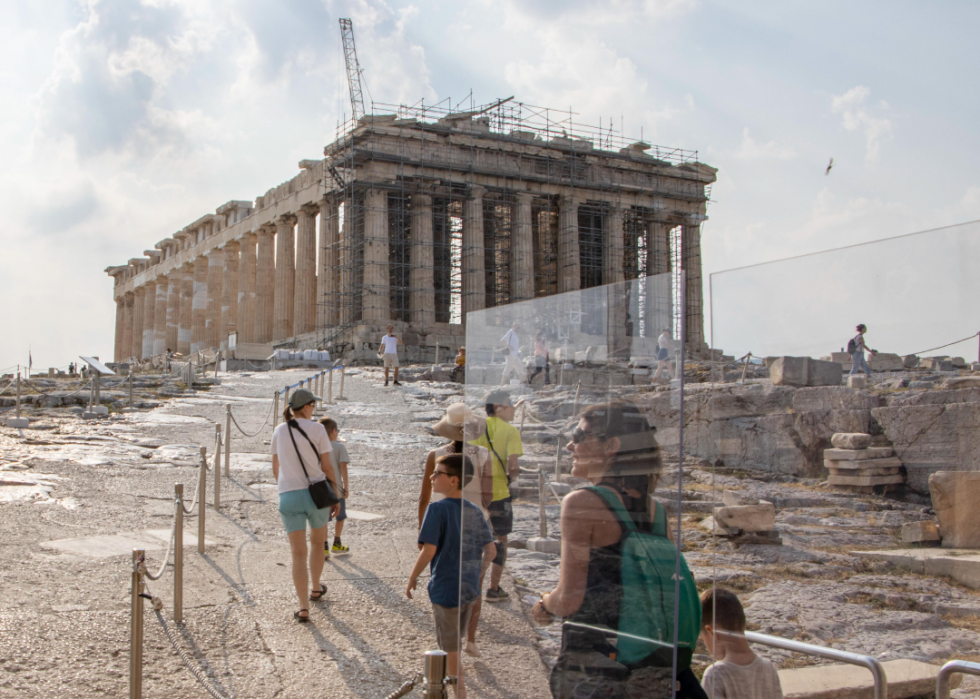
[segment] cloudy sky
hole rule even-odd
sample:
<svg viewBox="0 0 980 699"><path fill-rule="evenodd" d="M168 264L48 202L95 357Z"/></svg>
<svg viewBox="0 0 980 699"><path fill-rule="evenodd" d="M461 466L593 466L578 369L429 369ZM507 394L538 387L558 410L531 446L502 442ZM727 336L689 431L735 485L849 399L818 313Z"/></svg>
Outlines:
<svg viewBox="0 0 980 699"><path fill-rule="evenodd" d="M502 0L488 1L312 0L2 0L0 98L4 104L0 177L4 216L0 225L1 369L26 360L30 346L36 367L61 366L85 353L111 357L115 317L107 265L120 264L230 199L251 199L296 174L299 159L319 157L347 103L337 18L351 16L371 97L378 102L461 100L473 90L477 104L511 95L533 104L575 109L583 123L612 118L656 144L694 149L720 172L702 237L706 272L980 219L979 93L972 87L980 50L974 34L980 15L977 3L845 2L762 3L697 0ZM955 328L938 327L895 340L895 351L914 351L898 344L957 339ZM886 261L869 254L861 265L915 266L911 256L895 251ZM865 296L851 302L876 317L899 317L897 306L870 307ZM969 269L945 276L942 254L935 269L955 295ZM747 304L759 307L772 289L739 286ZM902 275L891 274L887 283L901 286ZM836 164L828 177L823 173L830 156ZM854 320L843 317L844 337Z"/></svg>

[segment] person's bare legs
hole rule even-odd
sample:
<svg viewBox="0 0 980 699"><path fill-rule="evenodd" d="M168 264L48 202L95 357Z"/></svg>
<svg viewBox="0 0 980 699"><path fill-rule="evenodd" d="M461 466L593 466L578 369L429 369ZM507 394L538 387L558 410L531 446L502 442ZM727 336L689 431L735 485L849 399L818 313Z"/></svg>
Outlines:
<svg viewBox="0 0 980 699"><path fill-rule="evenodd" d="M461 662L460 653L458 652L447 652L447 658L446 671L447 675L455 675L458 681L454 687L455 696L459 699L465 699L466 695L463 677L463 668Z"/></svg>
<svg viewBox="0 0 980 699"><path fill-rule="evenodd" d="M309 609L308 590L308 581L306 528L288 533L292 562L292 575L295 589L299 603L299 609ZM321 571L322 569L322 553L321 555Z"/></svg>
<svg viewBox="0 0 980 699"><path fill-rule="evenodd" d="M310 536L309 567L311 581L312 585L310 589L315 592L320 591L320 579L325 559L323 554L324 548L324 544L327 531L327 525L317 529L310 529Z"/></svg>
<svg viewBox="0 0 980 699"><path fill-rule="evenodd" d="M506 563L507 541L507 536L502 536L497 539L503 547L504 555L504 562L501 564L492 563L491 570L490 589L498 590L504 567Z"/></svg>
<svg viewBox="0 0 980 699"><path fill-rule="evenodd" d="M388 366L385 366L384 368L385 382L388 383L389 379L389 370Z"/></svg>
<svg viewBox="0 0 980 699"><path fill-rule="evenodd" d="M399 367L395 365L394 370L394 381L398 382L399 371Z"/></svg>
<svg viewBox="0 0 980 699"><path fill-rule="evenodd" d="M475 643L475 638L481 612L483 599L482 594L485 578L485 573L480 577L479 586L480 593L474 602L467 628L467 641Z"/></svg>
<svg viewBox="0 0 980 699"><path fill-rule="evenodd" d="M341 537L344 526L346 520L335 520L335 538L339 539Z"/></svg>

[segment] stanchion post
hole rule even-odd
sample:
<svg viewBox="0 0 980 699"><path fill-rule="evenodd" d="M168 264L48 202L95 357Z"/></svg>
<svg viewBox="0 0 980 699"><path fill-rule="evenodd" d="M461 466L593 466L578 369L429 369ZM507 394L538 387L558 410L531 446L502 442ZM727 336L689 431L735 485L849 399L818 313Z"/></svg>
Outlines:
<svg viewBox="0 0 980 699"><path fill-rule="evenodd" d="M16 418L19 420L21 417L21 378L20 369L18 368L16 380Z"/></svg>
<svg viewBox="0 0 980 699"><path fill-rule="evenodd" d="M128 378L128 389L129 407L132 408L133 406L133 372L130 370Z"/></svg>
<svg viewBox="0 0 980 699"><path fill-rule="evenodd" d="M205 550L204 547L205 531L206 475L207 471L206 466L206 447L202 446L200 449L201 453L201 458L198 499L198 552L203 554Z"/></svg>
<svg viewBox="0 0 980 699"><path fill-rule="evenodd" d="M225 439L225 453L224 463L225 477L230 477L231 428L232 419L231 408L231 404L226 404L226 416Z"/></svg>
<svg viewBox="0 0 980 699"><path fill-rule="evenodd" d="M131 611L130 681L130 699L142 699L142 661L143 639L143 602L144 582L140 567L144 557L145 551L141 549L133 549L132 556Z"/></svg>
<svg viewBox="0 0 980 699"><path fill-rule="evenodd" d="M332 368L327 372L327 404L333 404L333 392L332 385L333 381L332 378L333 373Z"/></svg>
<svg viewBox="0 0 980 699"><path fill-rule="evenodd" d="M215 452L213 468L214 468L214 506L217 511L220 507L220 486L221 468L222 446L222 438L221 427L220 424L215 426Z"/></svg>
<svg viewBox="0 0 980 699"><path fill-rule="evenodd" d="M341 372L339 392L338 399L344 399L344 395L345 369L344 365L341 365L340 368Z"/></svg>
<svg viewBox="0 0 980 699"><path fill-rule="evenodd" d="M183 564L183 521L184 517L183 500L183 483L175 483L176 519L174 538L174 622L182 622L183 610L182 588Z"/></svg>
<svg viewBox="0 0 980 699"><path fill-rule="evenodd" d="M538 474L539 496L540 538L548 538L546 514L546 505L545 482L544 474L543 470L539 468Z"/></svg>
<svg viewBox="0 0 980 699"><path fill-rule="evenodd" d="M425 653L423 669L424 678L422 690L425 699L442 699L447 696L445 685L446 681L447 661L447 654L440 650L430 650Z"/></svg>
<svg viewBox="0 0 980 699"><path fill-rule="evenodd" d="M278 423L279 407L279 391L275 391L274 402L273 416L274 420L273 425L273 429L275 429Z"/></svg>

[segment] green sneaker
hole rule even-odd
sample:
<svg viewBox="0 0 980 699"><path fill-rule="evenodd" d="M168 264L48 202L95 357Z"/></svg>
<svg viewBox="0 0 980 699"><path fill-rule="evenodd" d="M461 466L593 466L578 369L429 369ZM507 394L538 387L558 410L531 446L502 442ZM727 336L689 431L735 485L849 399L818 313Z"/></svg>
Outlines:
<svg viewBox="0 0 980 699"><path fill-rule="evenodd" d="M330 556L331 553L329 544L325 544L324 552L324 556L325 560L329 560Z"/></svg>
<svg viewBox="0 0 980 699"><path fill-rule="evenodd" d="M510 598L510 595L500 586L495 590L489 588L486 592L486 602L497 602L504 601Z"/></svg>
<svg viewBox="0 0 980 699"><path fill-rule="evenodd" d="M330 549L330 553L337 556L342 556L350 554L350 549L347 545L339 544L335 543Z"/></svg>

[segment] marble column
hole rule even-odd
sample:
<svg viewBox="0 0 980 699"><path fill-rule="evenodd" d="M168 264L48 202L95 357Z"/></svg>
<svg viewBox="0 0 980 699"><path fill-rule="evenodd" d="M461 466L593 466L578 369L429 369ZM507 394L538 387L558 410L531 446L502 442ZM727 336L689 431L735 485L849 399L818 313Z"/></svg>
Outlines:
<svg viewBox="0 0 980 699"><path fill-rule="evenodd" d="M265 344L271 343L273 338L273 320L275 293L275 228L267 225L259 228L257 244L256 307L254 326L254 342Z"/></svg>
<svg viewBox="0 0 980 699"><path fill-rule="evenodd" d="M155 281L145 283L142 288L144 289L144 308L141 357L145 360L153 356L155 333L156 285Z"/></svg>
<svg viewBox="0 0 980 699"><path fill-rule="evenodd" d="M461 306L464 323L467 313L483 309L486 305L485 250L483 215L483 196L487 190L481 186L472 186L470 192L471 198L464 200L463 207L461 264Z"/></svg>
<svg viewBox="0 0 980 699"><path fill-rule="evenodd" d="M366 323L386 324L390 318L388 217L387 204L388 195L385 190L371 189L366 192L364 198L364 279L362 320Z"/></svg>
<svg viewBox="0 0 980 699"><path fill-rule="evenodd" d="M298 216L296 240L295 281L292 336L297 336L315 331L316 326L317 281L316 276L316 215L320 207L311 205L302 206Z"/></svg>
<svg viewBox="0 0 980 699"><path fill-rule="evenodd" d="M624 266L624 209L620 204L612 203L608 207L603 216L604 261L603 278L603 284L611 284L625 281Z"/></svg>
<svg viewBox="0 0 980 699"><path fill-rule="evenodd" d="M292 336L294 303L295 277L295 257L294 234L295 216L283 215L276 222L276 245L273 337L274 341L285 339Z"/></svg>
<svg viewBox="0 0 980 699"><path fill-rule="evenodd" d="M657 220L652 217L647 217L645 222L647 241L647 250L646 273L650 276L669 273L671 269L670 236L671 225Z"/></svg>
<svg viewBox="0 0 980 699"><path fill-rule="evenodd" d="M145 303L145 289L141 287L134 288L133 299L133 319L129 355L139 360L143 357L143 338Z"/></svg>
<svg viewBox="0 0 980 699"><path fill-rule="evenodd" d="M684 290L685 346L689 352L699 353L707 348L704 339L700 229L700 225L683 225L682 230L681 255L681 266L685 276Z"/></svg>
<svg viewBox="0 0 980 699"><path fill-rule="evenodd" d="M173 351L177 351L178 338L179 332L179 325L181 282L180 274L176 269L167 276L167 300L166 323L166 334L165 343L167 348Z"/></svg>
<svg viewBox="0 0 980 699"><path fill-rule="evenodd" d="M532 220L532 206L533 194L525 192L519 192L516 197L514 224L511 241L511 287L510 294L512 302L532 299L534 295L534 266Z"/></svg>
<svg viewBox="0 0 980 699"><path fill-rule="evenodd" d="M191 352L198 352L206 347L206 340L205 336L207 313L208 283L208 259L204 256L196 258L193 262L193 284L192 315Z"/></svg>
<svg viewBox="0 0 980 699"><path fill-rule="evenodd" d="M256 298L256 247L257 235L249 233L244 235L240 243L240 257L239 268L237 320L236 327L238 335L238 342L250 343L254 341Z"/></svg>
<svg viewBox="0 0 980 699"><path fill-rule="evenodd" d="M318 311L316 315L318 327L332 327L338 324L338 310L337 281L339 277L339 203L333 198L326 198L320 205L320 220L319 243L320 259L317 280L317 297Z"/></svg>
<svg viewBox="0 0 980 699"><path fill-rule="evenodd" d="M125 318L125 301L123 296L116 299L116 311L113 362L121 362L123 359L123 342Z"/></svg>
<svg viewBox="0 0 980 699"><path fill-rule="evenodd" d="M160 355L166 353L167 317L168 287L167 277L162 275L157 277L156 292L156 302L154 324L153 355Z"/></svg>
<svg viewBox="0 0 980 699"><path fill-rule="evenodd" d="M222 291L221 318L219 328L221 341L220 345L221 349L228 349L228 337L230 333L235 333L237 328L238 303L239 259L239 243L235 241L230 241L223 246L224 256Z"/></svg>
<svg viewBox="0 0 980 699"><path fill-rule="evenodd" d="M410 261L410 278L411 296L410 301L411 319L417 328L428 327L435 323L435 303L433 229L432 197L422 194L413 194L411 202L412 209Z"/></svg>
<svg viewBox="0 0 980 699"><path fill-rule="evenodd" d="M128 293L123 297L124 307L123 334L120 348L121 354L121 361L125 361L132 356L132 344L134 312L134 297L133 293Z"/></svg>
<svg viewBox="0 0 980 699"><path fill-rule="evenodd" d="M579 290L581 286L581 264L579 242L578 208L584 199L575 193L562 194L559 201L558 260L558 289L559 293Z"/></svg>
<svg viewBox="0 0 980 699"><path fill-rule="evenodd" d="M205 338L205 346L209 349L219 349L222 341L221 331L222 309L222 296L225 253L220 249L214 248L207 252L208 268L206 313Z"/></svg>
<svg viewBox="0 0 980 699"><path fill-rule="evenodd" d="M185 357L191 353L191 344L193 320L194 276L194 265L185 265L175 272L179 281L180 293L180 298L178 322L178 331L176 351Z"/></svg>

